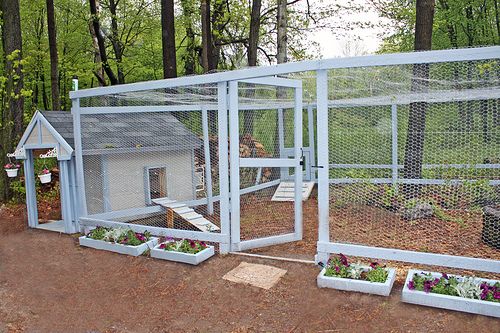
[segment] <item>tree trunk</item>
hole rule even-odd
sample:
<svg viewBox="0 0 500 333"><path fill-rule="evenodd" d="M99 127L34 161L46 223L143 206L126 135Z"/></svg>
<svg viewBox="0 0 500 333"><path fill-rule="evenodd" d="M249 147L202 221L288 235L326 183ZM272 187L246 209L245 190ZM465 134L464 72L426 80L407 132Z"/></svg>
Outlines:
<svg viewBox="0 0 500 333"><path fill-rule="evenodd" d="M19 0L0 0L0 4L2 15L2 44L3 48L5 77L7 78L5 89L5 94L2 98L1 133L1 146L0 152L5 159L6 154L13 151L18 140L22 134L23 128L24 100L21 91L23 88L23 79L22 66L20 62L22 58L22 48L21 29ZM10 182L4 171L0 179L1 200L6 200L10 198Z"/></svg>
<svg viewBox="0 0 500 333"><path fill-rule="evenodd" d="M250 18L250 27L248 43L247 52L247 56L248 66L257 66L257 56L258 44L260 32L260 22L261 0L253 0ZM253 136L254 122L255 112L252 110L247 110L244 114L244 134L249 134ZM246 97L252 98L255 94L254 91L250 90Z"/></svg>
<svg viewBox="0 0 500 333"><path fill-rule="evenodd" d="M201 15L202 37L202 65L204 72L208 72L214 69L213 58L213 48L211 26L210 4L210 0L201 0Z"/></svg>
<svg viewBox="0 0 500 333"><path fill-rule="evenodd" d="M92 38L94 53L94 63L98 65L98 69L94 70L93 73L97 79L99 83L99 86L106 86L105 73L102 64L97 38L96 34L93 27L93 24L89 24L89 30L91 34Z"/></svg>
<svg viewBox="0 0 500 333"><path fill-rule="evenodd" d="M56 28L54 6L54 0L46 0L47 12L47 19L48 33L49 47L51 70L51 84L52 106L52 110L60 110L61 108L60 104L59 87L58 59L58 55L56 33Z"/></svg>
<svg viewBox="0 0 500 333"><path fill-rule="evenodd" d="M287 62L287 0L278 0L277 7L277 54L276 56L278 65L279 64ZM278 116L278 112L277 111L275 122L274 147L274 156L280 157L279 137ZM284 88L278 87L276 91L276 95L278 100L283 98L286 96L286 92ZM279 177L279 170L273 169L272 178L275 179ZM285 117L286 111L283 114L283 120L286 124Z"/></svg>
<svg viewBox="0 0 500 333"><path fill-rule="evenodd" d="M428 106L426 102L416 102L410 104L408 127L408 131L406 140L403 173L405 178L410 179L420 179L422 176L422 169L426 115L427 108ZM415 51L430 50L432 45L432 34L434 10L434 0L417 0L416 6L415 40L414 47ZM415 64L413 68L413 75L411 89L414 92L424 92L428 90L429 68L429 64ZM408 186L406 193L408 195L413 195L417 196L419 192L419 187L414 187Z"/></svg>
<svg viewBox="0 0 500 333"><path fill-rule="evenodd" d="M97 42L103 68L110 81L111 85L115 85L119 83L117 78L110 66L108 62L106 51L105 41L100 28L100 24L99 17L97 9L97 0L89 0L90 8L90 12L92 16L92 22L93 28Z"/></svg>
<svg viewBox="0 0 500 333"><path fill-rule="evenodd" d="M174 21L175 17L174 12L174 0L161 0L161 14L162 36L163 64L163 70L164 78L172 78L177 77L177 63L176 59L175 36L175 28Z"/></svg>
<svg viewBox="0 0 500 333"><path fill-rule="evenodd" d="M183 20L185 28L185 32L186 36L185 40L187 44L186 49L184 53L182 58L184 65L184 75L191 75L195 73L195 69L196 59L195 54L196 50L195 37L192 19L194 12L191 1L189 0L180 0L180 2L183 14Z"/></svg>
<svg viewBox="0 0 500 333"><path fill-rule="evenodd" d="M118 78L118 84L125 84L125 78L123 70L123 47L119 37L118 29L117 12L117 2L114 0L109 0L109 7L111 15L111 36L109 36L113 49L115 56L116 66Z"/></svg>

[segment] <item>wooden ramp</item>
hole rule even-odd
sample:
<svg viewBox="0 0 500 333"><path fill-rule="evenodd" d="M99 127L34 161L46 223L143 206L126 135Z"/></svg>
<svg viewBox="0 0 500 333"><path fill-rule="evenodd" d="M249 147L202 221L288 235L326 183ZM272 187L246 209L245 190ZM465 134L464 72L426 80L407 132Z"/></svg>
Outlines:
<svg viewBox="0 0 500 333"><path fill-rule="evenodd" d="M166 208L167 208L167 212L172 211L187 222L195 227L200 230L206 232L211 232L220 230L220 228L205 218L201 215L195 212L193 208L187 206L174 200L165 197L163 198L154 199L151 201Z"/></svg>
<svg viewBox="0 0 500 333"><path fill-rule="evenodd" d="M294 201L295 193L295 182L281 182L275 192L271 200L272 201ZM315 184L315 182L304 182L302 185L302 201L307 200L311 194Z"/></svg>

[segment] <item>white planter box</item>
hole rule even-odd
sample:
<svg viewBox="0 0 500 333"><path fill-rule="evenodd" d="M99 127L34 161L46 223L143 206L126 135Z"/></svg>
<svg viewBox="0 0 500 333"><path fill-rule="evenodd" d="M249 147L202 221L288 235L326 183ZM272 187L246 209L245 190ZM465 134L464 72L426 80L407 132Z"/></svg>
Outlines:
<svg viewBox="0 0 500 333"><path fill-rule="evenodd" d="M359 280L346 278L332 277L324 276L326 269L324 267L317 278L317 284L319 288L331 288L340 290L360 292L384 296L388 296L390 293L396 277L396 270L393 268L387 268L388 276L385 283L372 282L363 280ZM360 266L368 270L369 266Z"/></svg>
<svg viewBox="0 0 500 333"><path fill-rule="evenodd" d="M50 183L51 181L51 173L46 174L38 175L39 178L42 184Z"/></svg>
<svg viewBox="0 0 500 333"><path fill-rule="evenodd" d="M185 263L193 265L197 265L202 262L211 257L215 254L214 248L213 246L209 246L205 249L195 254L191 254L187 253L172 251L168 251L159 248L160 244L156 246L151 250L151 257L161 259L179 262Z"/></svg>
<svg viewBox="0 0 500 333"><path fill-rule="evenodd" d="M19 169L17 168L15 169L5 169L6 172L8 177L11 178L17 177L18 171Z"/></svg>
<svg viewBox="0 0 500 333"><path fill-rule="evenodd" d="M412 280L414 273L422 273L427 274L428 272L417 270L409 270L402 293L402 301L409 303L459 311L495 317L500 318L500 303L495 302L464 298L456 296L445 295L433 293L427 293L423 291L411 290L408 287L408 282ZM432 276L439 278L443 275L439 273L431 272ZM490 283L494 283L498 281L484 279L479 279L479 280ZM463 278L460 276L454 275L449 275L459 278Z"/></svg>
<svg viewBox="0 0 500 333"><path fill-rule="evenodd" d="M125 254L133 256L138 256L142 254L149 249L152 249L158 242L158 238L153 237L147 242L137 246L126 245L113 243L99 240L92 239L82 235L79 239L79 243L81 246L92 247L90 248L105 250L122 254Z"/></svg>

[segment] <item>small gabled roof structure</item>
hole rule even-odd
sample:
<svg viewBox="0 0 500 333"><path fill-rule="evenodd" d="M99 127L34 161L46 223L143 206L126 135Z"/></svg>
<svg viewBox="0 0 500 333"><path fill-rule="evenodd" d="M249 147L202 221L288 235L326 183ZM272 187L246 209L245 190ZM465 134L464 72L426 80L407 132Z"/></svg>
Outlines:
<svg viewBox="0 0 500 333"><path fill-rule="evenodd" d="M61 134L53 125L45 115L45 114L39 111L36 111L16 148L16 151L22 151L26 149L34 149L57 148L57 156L58 160L68 160L72 157L74 149L74 141L71 136L63 137ZM67 115L71 116L70 112L63 112ZM19 156L19 158L23 158L23 156Z"/></svg>

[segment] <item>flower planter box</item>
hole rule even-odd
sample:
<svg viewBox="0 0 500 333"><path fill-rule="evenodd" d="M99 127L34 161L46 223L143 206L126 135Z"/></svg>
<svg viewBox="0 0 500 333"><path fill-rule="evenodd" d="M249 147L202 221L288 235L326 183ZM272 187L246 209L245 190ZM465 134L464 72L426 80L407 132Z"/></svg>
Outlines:
<svg viewBox="0 0 500 333"><path fill-rule="evenodd" d="M434 293L427 293L423 291L411 290L408 287L408 283L412 280L415 273L422 273L426 274L429 273L415 270L410 270L406 279L404 287L402 291L402 300L403 302L440 308L471 313L478 314L500 318L500 303L475 299L464 298L457 296L445 295ZM441 273L431 272L432 276L439 278L441 277ZM484 282L494 283L497 281L485 279L478 279ZM454 277L461 278L459 275Z"/></svg>
<svg viewBox="0 0 500 333"><path fill-rule="evenodd" d="M396 277L396 270L393 268L387 268L388 274L387 279L385 283L372 282L364 280L334 277L325 276L326 268L323 268L317 278L317 284L319 288L331 288L340 290L360 292L384 296L388 296L390 293ZM368 266L362 266L363 268L368 269Z"/></svg>
<svg viewBox="0 0 500 333"><path fill-rule="evenodd" d="M5 169L6 172L8 177L10 178L14 178L17 177L18 173L18 168L14 169Z"/></svg>
<svg viewBox="0 0 500 333"><path fill-rule="evenodd" d="M79 239L79 245L89 247L96 249L105 250L122 254L125 254L133 256L137 256L141 255L146 251L153 248L158 242L158 238L153 237L148 241L140 245L136 246L126 245L108 242L101 240L97 240L90 238L86 236L80 236Z"/></svg>
<svg viewBox="0 0 500 333"><path fill-rule="evenodd" d="M46 174L38 175L39 178L42 184L50 183L51 181L51 173Z"/></svg>
<svg viewBox="0 0 500 333"><path fill-rule="evenodd" d="M154 258L180 262L193 265L197 265L202 262L211 257L215 254L214 248L213 246L209 246L205 249L195 254L173 251L169 251L159 248L161 244L159 244L152 249L150 254L152 258Z"/></svg>

